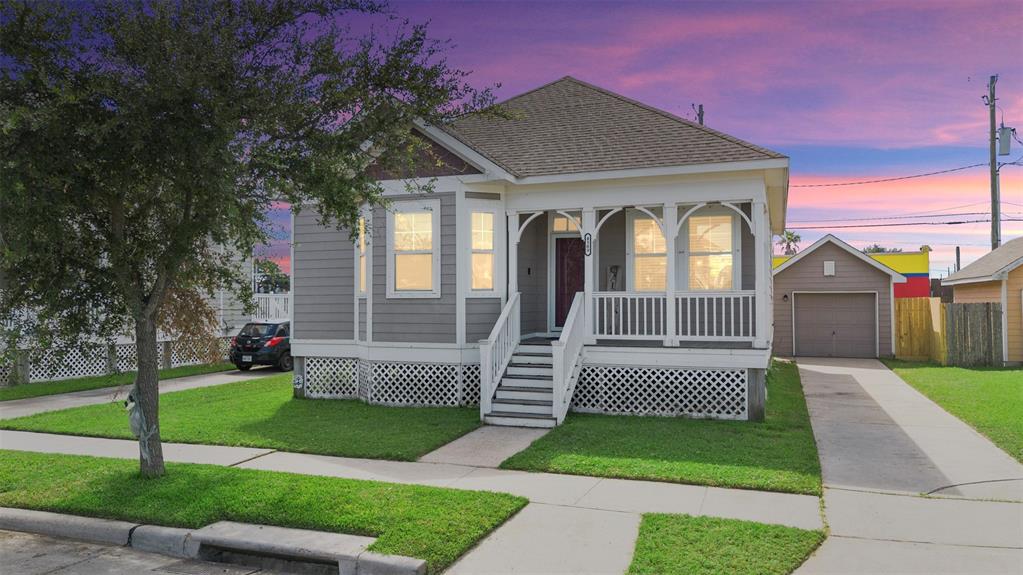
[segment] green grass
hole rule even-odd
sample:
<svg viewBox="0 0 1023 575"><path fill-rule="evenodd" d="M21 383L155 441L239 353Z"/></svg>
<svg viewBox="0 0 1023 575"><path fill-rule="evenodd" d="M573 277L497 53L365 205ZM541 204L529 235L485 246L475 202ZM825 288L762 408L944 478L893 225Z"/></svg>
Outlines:
<svg viewBox="0 0 1023 575"><path fill-rule="evenodd" d="M569 414L564 424L501 464L505 468L619 478L652 480L820 495L821 491L820 465L797 370L794 364L776 361L769 371L767 413L765 422L699 420L678 418Z"/></svg>
<svg viewBox="0 0 1023 575"><path fill-rule="evenodd" d="M144 480L138 473L138 461L65 455L0 451L0 505L193 529L224 520L327 531L378 537L369 549L382 553L395 554L426 559L432 572L444 568L526 504L526 498L503 494L263 471L194 464L168 464L165 477Z"/></svg>
<svg viewBox="0 0 1023 575"><path fill-rule="evenodd" d="M952 414L969 424L1017 460L1023 463L1023 369L946 367L932 364L887 360L885 362L897 375Z"/></svg>
<svg viewBox="0 0 1023 575"><path fill-rule="evenodd" d="M629 573L648 575L716 575L724 573L735 575L783 575L793 572L824 540L824 532L729 519L662 514L645 514L642 519L635 551Z"/></svg>
<svg viewBox="0 0 1023 575"><path fill-rule="evenodd" d="M293 399L290 373L253 380L164 394L160 398L161 435L164 441L171 442L271 448L285 451L380 459L413 460L479 427L478 409L471 408L398 408L368 405L358 401ZM123 405L118 402L67 409L0 421L0 428L65 434L132 439Z"/></svg>
<svg viewBox="0 0 1023 575"><path fill-rule="evenodd" d="M134 384L135 371L122 373L54 381L47 381L28 383L0 389L0 402L79 391ZM234 365L229 363L184 366L160 370L159 375L160 380L164 380L194 375L226 371L236 369Z"/></svg>

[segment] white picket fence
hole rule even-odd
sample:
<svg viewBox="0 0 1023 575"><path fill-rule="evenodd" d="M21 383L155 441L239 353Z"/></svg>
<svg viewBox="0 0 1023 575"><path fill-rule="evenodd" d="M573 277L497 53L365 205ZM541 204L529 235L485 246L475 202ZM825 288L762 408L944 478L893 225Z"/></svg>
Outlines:
<svg viewBox="0 0 1023 575"><path fill-rule="evenodd" d="M255 312L251 318L255 321L285 321L290 319L291 315L291 301L290 294L255 294L254 298L256 306Z"/></svg>

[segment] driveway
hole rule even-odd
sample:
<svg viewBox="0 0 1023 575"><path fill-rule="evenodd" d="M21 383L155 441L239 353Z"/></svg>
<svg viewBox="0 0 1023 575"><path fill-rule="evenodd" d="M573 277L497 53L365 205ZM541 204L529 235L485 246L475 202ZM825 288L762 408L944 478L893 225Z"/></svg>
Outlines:
<svg viewBox="0 0 1023 575"><path fill-rule="evenodd" d="M826 516L830 527L830 537L798 573L1023 573L1023 467L966 424L941 409L876 360L806 358L797 360L822 464Z"/></svg>

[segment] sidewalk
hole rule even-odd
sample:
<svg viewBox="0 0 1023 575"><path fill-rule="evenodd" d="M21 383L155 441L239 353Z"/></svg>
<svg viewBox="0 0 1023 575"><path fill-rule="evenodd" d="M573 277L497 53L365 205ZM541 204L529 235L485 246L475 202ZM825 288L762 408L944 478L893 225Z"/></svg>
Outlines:
<svg viewBox="0 0 1023 575"><path fill-rule="evenodd" d="M0 402L0 419L7 419L31 415L42 412L59 410L87 405L98 404L123 399L131 385L110 387ZM280 374L279 370L269 367L246 372L230 371L188 376L159 381L160 393L164 393L231 383Z"/></svg>
<svg viewBox="0 0 1023 575"><path fill-rule="evenodd" d="M798 362L822 465L825 511L831 532L827 541L796 573L1023 573L1023 467L977 432L929 400L876 360L805 359ZM920 496L933 491L931 498Z"/></svg>

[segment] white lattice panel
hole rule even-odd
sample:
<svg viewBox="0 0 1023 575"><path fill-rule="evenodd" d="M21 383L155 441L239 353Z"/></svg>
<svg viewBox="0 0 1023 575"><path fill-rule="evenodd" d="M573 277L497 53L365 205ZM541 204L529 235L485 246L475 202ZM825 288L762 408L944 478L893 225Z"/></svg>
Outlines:
<svg viewBox="0 0 1023 575"><path fill-rule="evenodd" d="M371 393L370 402L378 404L412 406L459 406L459 366L455 364L406 363L392 362L382 362L372 364L371 379Z"/></svg>
<svg viewBox="0 0 1023 575"><path fill-rule="evenodd" d="M358 379L357 396L361 399L367 402L371 400L371 383L372 363L361 359L358 363Z"/></svg>
<svg viewBox="0 0 1023 575"><path fill-rule="evenodd" d="M480 373L481 369L479 363L475 364L464 364L462 367L462 392L461 405L466 406L475 406L479 405L480 399Z"/></svg>
<svg viewBox="0 0 1023 575"><path fill-rule="evenodd" d="M0 386L6 385L9 383L9 379L13 371L13 366L9 364L5 363L0 363Z"/></svg>
<svg viewBox="0 0 1023 575"><path fill-rule="evenodd" d="M107 370L107 358L105 346L94 347L90 346L79 349L75 348L63 355L51 350L32 353L29 374L30 381L42 381L75 378L105 374Z"/></svg>
<svg viewBox="0 0 1023 575"><path fill-rule="evenodd" d="M115 369L119 372L132 372L137 370L137 349L136 344L121 344L115 346L116 354Z"/></svg>
<svg viewBox="0 0 1023 575"><path fill-rule="evenodd" d="M306 396L312 398L355 398L358 390L357 371L358 360L353 358L315 357L310 357L305 359L305 382Z"/></svg>
<svg viewBox="0 0 1023 575"><path fill-rule="evenodd" d="M577 411L619 414L703 417L721 419L747 419L747 370L685 369L665 369L611 366L585 366L582 371L573 397L572 408Z"/></svg>

